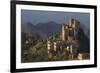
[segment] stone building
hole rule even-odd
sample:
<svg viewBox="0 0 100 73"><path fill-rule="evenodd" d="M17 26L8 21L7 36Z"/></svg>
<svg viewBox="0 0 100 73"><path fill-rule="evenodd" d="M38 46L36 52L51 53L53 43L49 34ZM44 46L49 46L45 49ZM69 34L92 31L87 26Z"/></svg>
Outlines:
<svg viewBox="0 0 100 73"><path fill-rule="evenodd" d="M73 56L74 57L77 55L79 47L79 39L78 41L79 34L78 36L80 22L74 19L71 19L68 24L64 25L63 23L62 27L61 36L61 40L63 41L67 44L69 44L66 46L69 46L69 49L71 53ZM65 46L65 48L66 48L66 47Z"/></svg>
<svg viewBox="0 0 100 73"><path fill-rule="evenodd" d="M79 24L80 24L77 20L73 19L71 19L69 23L66 25L62 24L62 26L61 37L62 41L71 41L79 39L78 38Z"/></svg>
<svg viewBox="0 0 100 73"><path fill-rule="evenodd" d="M55 41L49 40L47 42L48 54L51 49L55 51L56 51L61 48L57 48L60 47L64 47L60 49L64 49L62 50L67 49L65 48L69 47L68 50L70 51L72 58L73 59L77 54L79 47L78 37L80 36L78 35L79 29L79 25L80 25L79 21L75 20L76 19L71 19L68 24L62 24L60 36L59 34L59 41L58 40L53 40ZM58 43L59 42L60 42L60 44Z"/></svg>

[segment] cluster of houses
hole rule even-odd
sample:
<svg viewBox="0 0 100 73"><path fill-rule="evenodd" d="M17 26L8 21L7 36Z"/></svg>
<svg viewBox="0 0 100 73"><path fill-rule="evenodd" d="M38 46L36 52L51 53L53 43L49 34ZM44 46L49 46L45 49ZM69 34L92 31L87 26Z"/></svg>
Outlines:
<svg viewBox="0 0 100 73"><path fill-rule="evenodd" d="M75 59L77 57L78 59L77 55L78 56L79 42L78 37L80 36L78 34L79 30L80 22L74 19L71 19L68 24L62 24L61 31L60 36L59 34L59 39L55 39L55 40L48 39L47 42L48 55L51 57L52 57L56 56L59 52L62 53L65 51L69 52L69 54L71 54L70 58L73 59ZM79 55L79 59L82 59L82 55L80 53Z"/></svg>

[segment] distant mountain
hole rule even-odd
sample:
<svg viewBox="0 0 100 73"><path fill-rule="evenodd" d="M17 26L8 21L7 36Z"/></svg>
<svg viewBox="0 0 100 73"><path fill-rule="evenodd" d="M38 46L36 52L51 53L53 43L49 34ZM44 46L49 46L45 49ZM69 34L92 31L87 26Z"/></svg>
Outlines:
<svg viewBox="0 0 100 73"><path fill-rule="evenodd" d="M32 23L28 22L29 23L22 24L21 27L21 31L23 32L30 33L34 33L32 32L36 30L36 28Z"/></svg>
<svg viewBox="0 0 100 73"><path fill-rule="evenodd" d="M37 28L43 32L46 33L47 36L58 34L60 33L61 29L61 24L56 24L58 23L52 21L50 22L44 23L40 23L36 25Z"/></svg>
<svg viewBox="0 0 100 73"><path fill-rule="evenodd" d="M78 35L79 37L78 38L80 46L79 52L88 52L89 54L90 50L90 42L89 37L86 36L88 36L85 31L87 30L84 31L82 28L83 27L80 27Z"/></svg>
<svg viewBox="0 0 100 73"><path fill-rule="evenodd" d="M80 26L84 33L88 38L89 40L90 36L90 28L87 28L84 24L80 24Z"/></svg>
<svg viewBox="0 0 100 73"><path fill-rule="evenodd" d="M38 27L33 24L29 22L25 24L22 24L21 29L21 31L25 33L29 33L33 35L33 36L38 35L42 36L40 37L42 38L46 38L46 34L37 28Z"/></svg>
<svg viewBox="0 0 100 73"><path fill-rule="evenodd" d="M46 38L51 35L59 34L59 33L61 29L61 25L56 23L57 22L54 22L50 21L52 22L43 23L39 23L35 25L29 22L25 24L22 24L21 28L22 32L29 33L33 34L33 35L37 34L41 36L42 38Z"/></svg>

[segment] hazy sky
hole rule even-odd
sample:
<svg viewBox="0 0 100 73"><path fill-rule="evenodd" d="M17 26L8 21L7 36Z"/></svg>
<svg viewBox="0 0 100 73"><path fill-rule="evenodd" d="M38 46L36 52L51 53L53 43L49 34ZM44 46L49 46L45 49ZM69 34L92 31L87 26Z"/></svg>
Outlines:
<svg viewBox="0 0 100 73"><path fill-rule="evenodd" d="M54 11L43 11L29 10L21 10L21 19L22 23L26 23L29 22L33 23L35 25L39 23L53 21L60 24L65 23L67 24L70 19L73 18L79 20L77 21L81 21L79 22L85 25L89 28L90 24L90 14L88 13L80 13L76 12L78 13L74 12L60 12L56 11L58 12Z"/></svg>

